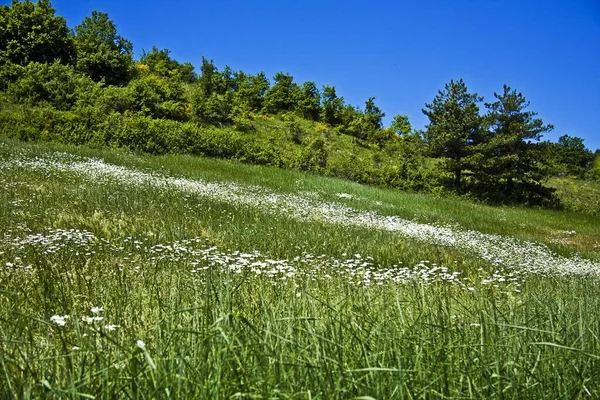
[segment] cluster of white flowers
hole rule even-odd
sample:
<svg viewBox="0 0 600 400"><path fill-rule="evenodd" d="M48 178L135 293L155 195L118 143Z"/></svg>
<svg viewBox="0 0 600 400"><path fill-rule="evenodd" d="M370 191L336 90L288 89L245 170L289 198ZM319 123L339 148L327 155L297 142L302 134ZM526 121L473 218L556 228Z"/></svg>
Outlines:
<svg viewBox="0 0 600 400"><path fill-rule="evenodd" d="M89 325L93 324L100 321L105 320L103 316L97 315L104 311L103 307L92 307L89 311L93 314L90 316L85 315L81 317L81 321ZM54 315L50 317L50 321L55 324L62 327L66 325L69 315ZM120 325L110 324L103 327L107 331L114 331L121 326Z"/></svg>
<svg viewBox="0 0 600 400"><path fill-rule="evenodd" d="M21 238L17 237L11 239L4 238L5 242L8 241L7 245L17 249L22 250L28 247L33 247L43 254L48 255L63 251L77 254L81 253L87 256L91 256L103 247L110 247L108 241L101 239L97 239L93 233L76 229L71 229L67 230L48 228L43 233L31 234Z"/></svg>
<svg viewBox="0 0 600 400"><path fill-rule="evenodd" d="M361 211L336 202L324 202L309 196L276 193L266 188L255 186L244 187L233 183L219 183L170 177L109 164L97 159L88 159L57 153L57 155L44 158L31 158L17 155L9 161L0 164L0 168L13 168L17 167L74 173L100 183L107 181L139 186L152 186L159 189L179 191L186 194L232 203L241 206L254 207L266 212L301 220L317 221L340 225L390 231L409 238L432 244L456 248L483 259L504 269L540 274L577 275L600 276L600 263L576 255L568 257L557 254L543 244L520 240L512 237L482 233L474 230L461 230L446 226L437 226L411 221L394 216L384 216L372 211ZM158 254L173 253L169 250L156 247L151 250ZM345 193L338 193L338 197L349 198ZM92 240L89 238L73 235L83 240ZM56 251L49 245L47 251ZM26 240L36 240L33 236ZM181 252L185 249L176 249Z"/></svg>
<svg viewBox="0 0 600 400"><path fill-rule="evenodd" d="M7 243L19 249L25 246L33 247L36 253L46 253L50 249L54 252L69 245L69 254L78 254L90 258L107 249L113 254L119 254L121 268L130 264L137 273L141 270L141 264L164 262L182 263L189 266L189 271L193 276L209 269L217 269L237 274L248 273L270 279L274 283L294 278L300 278L314 281L331 279L333 275L346 278L349 283L364 286L391 283L402 284L411 281L418 281L424 283L445 282L461 284L459 272L451 272L446 268L424 261L412 267L406 267L396 264L386 267L375 265L372 257L356 254L339 259L322 254L318 256L308 253L304 253L291 259L272 259L256 251L245 253L235 250L223 251L212 245L207 238L197 238L182 240L167 244L150 245L147 238L140 240L129 237L123 238L123 243L117 244L95 236L91 232L74 230L54 230L48 229L46 234L30 234L23 238L10 238ZM90 310L92 315L80 317L82 321L90 324L101 321L104 317L97 315L104 310L100 307L95 307ZM65 244L65 237L70 239ZM12 267L13 263L6 263Z"/></svg>
<svg viewBox="0 0 600 400"><path fill-rule="evenodd" d="M58 315L54 315L50 317L50 321L59 326L65 326L67 321L66 320L70 317L67 315L62 315L64 316Z"/></svg>

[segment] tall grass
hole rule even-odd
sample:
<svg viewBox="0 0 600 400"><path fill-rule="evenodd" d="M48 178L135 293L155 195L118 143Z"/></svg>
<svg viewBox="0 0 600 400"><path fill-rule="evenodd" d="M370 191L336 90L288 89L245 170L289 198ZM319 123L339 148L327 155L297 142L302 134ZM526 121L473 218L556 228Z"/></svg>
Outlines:
<svg viewBox="0 0 600 400"><path fill-rule="evenodd" d="M391 232L293 218L260 209L147 185L132 186L115 180L93 181L67 171L7 167L0 170L0 398L371 398L571 398L600 396L599 276L562 276L503 270L460 249L420 242ZM210 160L181 157L139 157L117 152L76 149L76 153L143 170L210 181L236 180L242 186L265 185L277 192L315 193L325 201L336 200L358 209L515 236L531 240L540 238L566 254L585 249L584 256L598 257L593 242L599 238L597 220L577 214L524 209L495 209L458 200L440 199L363 187L340 181ZM21 153L31 157L49 154L57 147L23 145L5 140L0 147L0 162ZM553 243L548 232L573 230L562 243Z"/></svg>

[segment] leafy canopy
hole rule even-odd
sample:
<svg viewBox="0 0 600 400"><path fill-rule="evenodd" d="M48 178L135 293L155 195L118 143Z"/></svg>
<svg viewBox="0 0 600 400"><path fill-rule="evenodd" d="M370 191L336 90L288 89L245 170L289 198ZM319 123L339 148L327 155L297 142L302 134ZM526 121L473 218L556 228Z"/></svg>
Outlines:
<svg viewBox="0 0 600 400"><path fill-rule="evenodd" d="M34 3L28 0L22 2L13 0L10 6L4 5L0 6L0 64L11 63L25 66L31 62L51 63L57 60L65 65L71 63L75 57L75 49L64 18L56 16L49 0L40 0Z"/></svg>
<svg viewBox="0 0 600 400"><path fill-rule="evenodd" d="M134 72L133 55L133 46L131 42L117 34L116 26L106 13L93 11L91 16L85 17L84 21L75 28L75 44L77 51L77 69L91 77L96 82L103 80L108 85L126 85L132 77Z"/></svg>

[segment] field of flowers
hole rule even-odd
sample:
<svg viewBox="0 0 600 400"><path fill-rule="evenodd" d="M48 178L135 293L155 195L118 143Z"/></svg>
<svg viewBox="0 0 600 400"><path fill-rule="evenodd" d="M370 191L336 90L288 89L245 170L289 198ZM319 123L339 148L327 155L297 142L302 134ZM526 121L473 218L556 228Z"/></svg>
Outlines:
<svg viewBox="0 0 600 400"><path fill-rule="evenodd" d="M457 200L420 197L282 171L214 161L200 167L187 157L157 158L0 141L0 398L70 397L75 398L449 398L568 398L600 396L600 246L599 217L528 209L494 209Z"/></svg>

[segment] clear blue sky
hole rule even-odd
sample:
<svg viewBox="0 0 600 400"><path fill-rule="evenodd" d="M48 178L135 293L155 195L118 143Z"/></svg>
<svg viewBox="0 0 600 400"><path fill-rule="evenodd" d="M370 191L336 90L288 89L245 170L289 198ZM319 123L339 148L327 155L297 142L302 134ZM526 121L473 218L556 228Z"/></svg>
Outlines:
<svg viewBox="0 0 600 400"><path fill-rule="evenodd" d="M421 110L450 79L464 78L470 90L492 101L494 91L500 92L504 83L521 92L531 103L530 110L538 112L543 121L556 127L545 139L556 140L561 134L583 137L588 148L600 148L600 0L439 0L387 1L321 0L275 1L266 0L178 1L161 2L130 0L53 0L53 5L72 28L93 10L106 11L117 25L119 33L133 42L136 56L154 45L171 50L174 57L180 61L191 61L197 68L203 55L214 60L219 68L229 65L234 69L252 72L265 71L270 78L278 71L290 72L297 81L314 80L318 85L333 84L348 103L363 106L367 97L376 96L376 102L386 113L386 123L397 113L407 114L415 127L421 128L428 122Z"/></svg>

